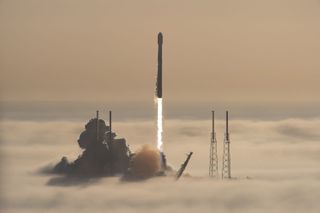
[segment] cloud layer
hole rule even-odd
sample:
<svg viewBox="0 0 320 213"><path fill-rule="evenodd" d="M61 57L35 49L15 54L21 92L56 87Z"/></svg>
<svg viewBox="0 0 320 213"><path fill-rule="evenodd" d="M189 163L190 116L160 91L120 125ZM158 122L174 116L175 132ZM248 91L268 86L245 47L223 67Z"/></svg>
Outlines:
<svg viewBox="0 0 320 213"><path fill-rule="evenodd" d="M210 120L169 120L165 121L164 140L165 150L169 163L177 168L185 158L185 154L189 151L195 151L186 172L192 176L182 178L176 183L172 177L160 177L137 183L129 183L121 182L119 178L110 178L79 180L70 180L55 176L39 174L39 169L51 163L57 162L64 154L73 160L80 152L76 142L79 134L84 127L84 123L64 121L46 122L12 121L2 121L1 128L1 212L55 212L59 211L68 212L104 212L108 211L117 212L223 212L317 212L320 206L317 200L320 195L320 172L319 168L320 134L317 130L320 125L320 120L287 119L280 121L263 121L235 120L230 123L232 150L232 176L236 178L230 181L212 180L207 177L209 139L210 133ZM136 151L144 144L155 145L155 123L150 121L114 122L114 129L120 137L125 137L130 145L132 150ZM217 121L217 130L219 158L221 155L224 126L224 121Z"/></svg>

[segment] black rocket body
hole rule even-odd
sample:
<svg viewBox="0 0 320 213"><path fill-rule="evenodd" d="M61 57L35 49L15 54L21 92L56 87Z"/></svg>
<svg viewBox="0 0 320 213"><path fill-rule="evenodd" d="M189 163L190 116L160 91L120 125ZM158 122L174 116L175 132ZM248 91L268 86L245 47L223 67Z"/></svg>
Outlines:
<svg viewBox="0 0 320 213"><path fill-rule="evenodd" d="M156 90L156 94L157 98L162 98L162 52L163 36L161 32L159 32L158 35L158 68L157 75Z"/></svg>

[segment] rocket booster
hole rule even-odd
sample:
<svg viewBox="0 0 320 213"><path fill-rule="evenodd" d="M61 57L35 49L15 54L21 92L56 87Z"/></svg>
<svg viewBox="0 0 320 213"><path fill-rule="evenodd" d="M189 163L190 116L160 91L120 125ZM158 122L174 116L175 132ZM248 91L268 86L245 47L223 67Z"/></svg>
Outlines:
<svg viewBox="0 0 320 213"><path fill-rule="evenodd" d="M161 32L159 32L158 35L158 68L157 75L156 90L156 94L157 98L162 98L162 52L163 36Z"/></svg>

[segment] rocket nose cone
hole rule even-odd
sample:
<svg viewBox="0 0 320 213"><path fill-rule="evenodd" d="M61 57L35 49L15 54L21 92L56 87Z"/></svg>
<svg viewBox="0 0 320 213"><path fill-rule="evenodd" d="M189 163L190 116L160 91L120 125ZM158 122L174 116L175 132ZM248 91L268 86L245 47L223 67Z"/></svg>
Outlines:
<svg viewBox="0 0 320 213"><path fill-rule="evenodd" d="M161 32L159 32L158 35L158 44L162 44L163 42L163 36Z"/></svg>

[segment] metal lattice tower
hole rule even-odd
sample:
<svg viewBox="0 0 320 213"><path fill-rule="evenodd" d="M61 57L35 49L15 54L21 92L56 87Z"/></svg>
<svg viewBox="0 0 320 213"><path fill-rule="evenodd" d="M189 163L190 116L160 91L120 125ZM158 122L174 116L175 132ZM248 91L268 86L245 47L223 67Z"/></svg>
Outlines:
<svg viewBox="0 0 320 213"><path fill-rule="evenodd" d="M212 129L211 136L210 149L210 153L209 160L210 158L209 167L209 176L214 178L218 178L218 164L217 147L217 143L215 129L214 112L213 110L212 113Z"/></svg>
<svg viewBox="0 0 320 213"><path fill-rule="evenodd" d="M223 146L223 153L222 170L222 179L228 178L229 180L231 177L231 164L230 147L230 141L228 125L228 111L226 111L226 129L224 141Z"/></svg>

